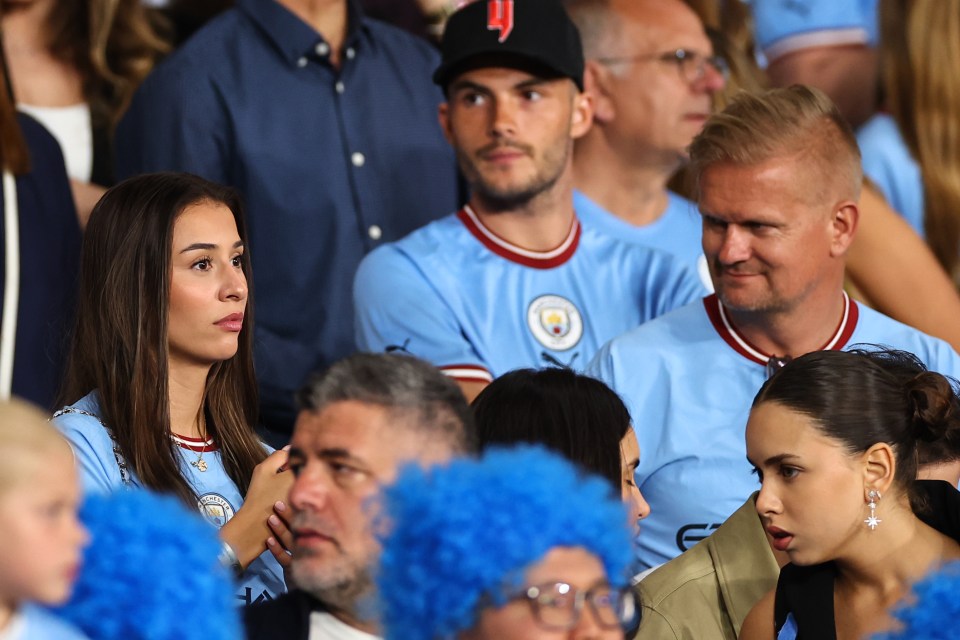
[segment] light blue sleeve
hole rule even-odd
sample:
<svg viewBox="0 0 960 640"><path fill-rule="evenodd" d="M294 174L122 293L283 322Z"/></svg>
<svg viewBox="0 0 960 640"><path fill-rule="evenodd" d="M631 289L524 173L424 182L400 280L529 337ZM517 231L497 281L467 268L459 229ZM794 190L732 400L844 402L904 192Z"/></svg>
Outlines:
<svg viewBox="0 0 960 640"><path fill-rule="evenodd" d="M448 301L412 260L394 246L386 245L369 254L362 262L355 277L353 290L356 316L355 335L358 348L363 351L374 352L401 350L428 361L441 368L476 367L489 369L465 334L465 330L451 306L455 301Z"/></svg>
<svg viewBox="0 0 960 640"><path fill-rule="evenodd" d="M638 406L638 393L647 394L653 392L653 387L650 383L646 366L650 353L640 346L651 339L646 331L651 325L646 325L621 335L602 346L587 365L585 374L603 382L621 398L627 408L633 425L638 434L638 439L650 434L650 417ZM642 462L649 462L652 453L641 451ZM642 423L643 430L637 430Z"/></svg>
<svg viewBox="0 0 960 640"><path fill-rule="evenodd" d="M31 603L23 606L22 612L24 623L22 635L14 635L13 640L89 640L87 636L74 626L62 620L52 613L41 607ZM8 636L0 634L0 637L6 638Z"/></svg>
<svg viewBox="0 0 960 640"><path fill-rule="evenodd" d="M926 362L929 369L950 377L956 380L960 381L960 355L952 347L949 343L939 339L927 336L932 344L931 353Z"/></svg>
<svg viewBox="0 0 960 640"><path fill-rule="evenodd" d="M902 136L894 119L886 114L876 114L857 131L857 140L861 149L863 170L866 176L872 180L893 209L900 213L921 237L925 237L924 220L925 199L922 175L919 165L913 157Z"/></svg>
<svg viewBox="0 0 960 640"><path fill-rule="evenodd" d="M616 386L614 376L614 357L612 353L620 339L618 338L608 342L599 349L587 366L584 373L589 376L602 381L613 390Z"/></svg>
<svg viewBox="0 0 960 640"><path fill-rule="evenodd" d="M84 493L108 493L124 486L118 463L113 450L114 444L106 429L94 416L76 413L66 413L53 418L52 422L69 442L74 452L82 483Z"/></svg>

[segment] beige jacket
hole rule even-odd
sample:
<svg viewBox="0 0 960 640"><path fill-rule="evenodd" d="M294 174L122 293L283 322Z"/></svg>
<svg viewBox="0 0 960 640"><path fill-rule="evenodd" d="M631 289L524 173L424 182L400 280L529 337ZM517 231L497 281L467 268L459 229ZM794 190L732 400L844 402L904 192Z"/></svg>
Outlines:
<svg viewBox="0 0 960 640"><path fill-rule="evenodd" d="M687 640L735 640L746 615L757 601L776 585L779 570L756 511L756 492L710 536L686 552L652 572L637 586L642 604L642 622L635 639L642 640L682 639Z"/></svg>

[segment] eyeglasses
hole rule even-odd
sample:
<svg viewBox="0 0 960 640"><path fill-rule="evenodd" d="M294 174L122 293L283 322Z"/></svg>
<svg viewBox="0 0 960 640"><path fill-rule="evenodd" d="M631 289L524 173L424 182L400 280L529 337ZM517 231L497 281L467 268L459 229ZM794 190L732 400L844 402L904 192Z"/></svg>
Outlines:
<svg viewBox="0 0 960 640"><path fill-rule="evenodd" d="M564 631L571 629L576 626L583 611L585 602L589 602L590 606L599 625L605 628L625 628L636 621L637 611L634 595L629 587L614 588L608 585L599 585L587 590L579 590L566 583L559 582L526 587L518 593L508 595L508 599L524 599L528 602L537 623L546 629Z"/></svg>
<svg viewBox="0 0 960 640"><path fill-rule="evenodd" d="M726 79L729 75L729 66L724 58L714 55L707 56L687 49L677 49L669 52L628 56L596 58L596 62L603 64L613 64L637 62L650 60L675 65L682 79L689 83L697 82L705 78L707 65Z"/></svg>

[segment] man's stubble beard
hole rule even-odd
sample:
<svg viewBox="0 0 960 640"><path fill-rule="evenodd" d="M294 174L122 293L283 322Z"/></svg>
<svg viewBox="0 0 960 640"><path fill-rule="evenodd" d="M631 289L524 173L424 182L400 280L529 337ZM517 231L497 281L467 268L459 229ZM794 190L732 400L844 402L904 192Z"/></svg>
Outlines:
<svg viewBox="0 0 960 640"><path fill-rule="evenodd" d="M364 596L372 592L374 586L370 570L365 566L359 566L342 554L336 566L323 570L308 566L307 562L312 556L294 557L291 569L291 576L296 586L330 607L349 612L355 612L358 601Z"/></svg>
<svg viewBox="0 0 960 640"><path fill-rule="evenodd" d="M484 179L478 167L480 161L475 161L473 157L460 148L455 149L459 165L471 189L473 196L482 202L488 213L496 213L509 212L522 208L538 196L554 187L567 167L572 149L572 142L567 138L562 145L555 145L544 154L542 162L532 177L525 184L510 188L499 188ZM533 150L526 147L519 147L527 150L528 157L534 157Z"/></svg>

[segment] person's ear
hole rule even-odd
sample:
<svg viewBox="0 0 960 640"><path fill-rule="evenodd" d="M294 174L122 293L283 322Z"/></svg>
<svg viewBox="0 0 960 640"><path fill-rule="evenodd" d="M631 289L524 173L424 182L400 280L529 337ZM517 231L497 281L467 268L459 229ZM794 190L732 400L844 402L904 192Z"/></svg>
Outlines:
<svg viewBox="0 0 960 640"><path fill-rule="evenodd" d="M452 144L452 134L450 126L449 105L447 102L442 102L438 107L438 120L444 136L448 143Z"/></svg>
<svg viewBox="0 0 960 640"><path fill-rule="evenodd" d="M584 92L592 97L594 109L594 120L602 124L612 121L615 116L615 107L609 90L613 80L609 69L596 61L588 60L585 65L584 76Z"/></svg>
<svg viewBox="0 0 960 640"><path fill-rule="evenodd" d="M896 468L896 458L892 447L886 443L875 443L862 455L863 467L864 495L866 499L870 490L878 491L882 494L886 493L893 484Z"/></svg>
<svg viewBox="0 0 960 640"><path fill-rule="evenodd" d="M588 132L593 122L593 97L585 91L581 92L574 87L575 91L573 99L573 107L571 115L571 136L575 139L580 138Z"/></svg>
<svg viewBox="0 0 960 640"><path fill-rule="evenodd" d="M859 220L859 208L857 202L846 200L836 204L831 215L831 247L830 252L832 257L839 257L845 255L853 241Z"/></svg>

